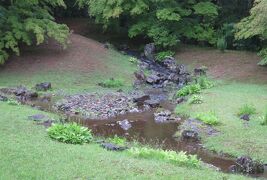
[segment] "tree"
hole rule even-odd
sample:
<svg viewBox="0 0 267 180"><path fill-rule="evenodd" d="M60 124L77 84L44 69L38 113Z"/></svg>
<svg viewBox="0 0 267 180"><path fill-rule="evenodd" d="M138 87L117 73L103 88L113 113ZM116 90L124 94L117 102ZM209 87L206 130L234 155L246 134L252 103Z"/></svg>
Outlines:
<svg viewBox="0 0 267 180"><path fill-rule="evenodd" d="M8 57L11 52L15 52L18 56L20 52L19 46L22 42L28 45L35 43L38 45L44 42L48 38L52 38L61 43L65 48L69 34L69 30L66 25L58 24L50 13L51 7L62 6L64 7L65 5L63 0L12 0L9 1L5 0L0 2L0 64L3 64Z"/></svg>
<svg viewBox="0 0 267 180"><path fill-rule="evenodd" d="M80 6L88 6L90 15L95 18L97 23L101 23L106 28L119 23L124 24L128 31L129 37L134 37L141 35L148 37L154 41L157 45L165 48L177 45L180 40L184 38L201 42L207 42L211 44L216 44L216 34L213 25L218 14L218 7L210 0L155 0L133 0L129 1L125 0L78 0Z"/></svg>
<svg viewBox="0 0 267 180"><path fill-rule="evenodd" d="M264 45L264 41L267 40L267 0L255 0L254 5L250 12L250 16L249 16L245 18L239 23L238 23L236 27L237 31L236 35L236 39L246 39L257 36L260 37L263 43L263 47L260 53L260 54L263 58L259 65L267 65L267 47L265 43Z"/></svg>

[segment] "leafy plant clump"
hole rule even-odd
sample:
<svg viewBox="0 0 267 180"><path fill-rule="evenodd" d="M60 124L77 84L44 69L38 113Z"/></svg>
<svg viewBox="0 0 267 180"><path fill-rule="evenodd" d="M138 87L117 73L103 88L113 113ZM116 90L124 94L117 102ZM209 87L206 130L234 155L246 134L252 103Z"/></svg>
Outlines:
<svg viewBox="0 0 267 180"><path fill-rule="evenodd" d="M152 159L161 160L173 163L179 165L190 167L195 167L199 168L201 166L201 162L197 157L196 155L188 155L184 152L180 152L178 153L174 151L170 151L158 149L154 149L145 147L134 147L129 150L129 153L134 156L137 157L149 159Z"/></svg>
<svg viewBox="0 0 267 180"><path fill-rule="evenodd" d="M176 94L177 97L182 97L190 95L197 94L201 92L201 86L198 84L189 84L191 85L187 85L180 89Z"/></svg>
<svg viewBox="0 0 267 180"><path fill-rule="evenodd" d="M126 146L126 142L127 142L126 138L120 137L116 135L112 138L108 138L108 141L117 145L122 146Z"/></svg>
<svg viewBox="0 0 267 180"><path fill-rule="evenodd" d="M239 108L237 115L239 116L246 115L251 115L256 114L256 107L255 109L254 105L250 105L247 104L243 105L243 106Z"/></svg>
<svg viewBox="0 0 267 180"><path fill-rule="evenodd" d="M156 54L156 61L161 62L162 61L167 57L171 57L175 55L176 54L172 51L163 51Z"/></svg>
<svg viewBox="0 0 267 180"><path fill-rule="evenodd" d="M20 105L22 104L16 100L12 99L8 99L7 102L7 104L15 106Z"/></svg>
<svg viewBox="0 0 267 180"><path fill-rule="evenodd" d="M218 39L217 42L217 48L222 52L224 52L227 47L227 42L225 38L226 37L222 37Z"/></svg>
<svg viewBox="0 0 267 180"><path fill-rule="evenodd" d="M191 104L202 104L203 102L203 97L199 95L193 95L193 96L189 98L188 103Z"/></svg>
<svg viewBox="0 0 267 180"><path fill-rule="evenodd" d="M76 123L71 123L69 124L54 124L47 130L48 134L51 138L59 141L62 142L70 144L82 144L90 142L93 140L93 137L90 130L88 128L84 127L81 126Z"/></svg>
<svg viewBox="0 0 267 180"><path fill-rule="evenodd" d="M267 126L267 109L264 115L261 119L262 119L261 124L261 125L266 126Z"/></svg>
<svg viewBox="0 0 267 180"><path fill-rule="evenodd" d="M197 79L197 83L200 85L201 89L209 89L215 86L214 82L213 82L206 77L204 76L202 76Z"/></svg>
<svg viewBox="0 0 267 180"><path fill-rule="evenodd" d="M117 79L111 78L109 79L104 81L98 84L101 86L107 88L113 88L122 87L124 85L124 81L120 79Z"/></svg>
<svg viewBox="0 0 267 180"><path fill-rule="evenodd" d="M205 123L206 124L211 125L215 125L219 124L219 121L217 116L215 112L208 112L206 113L198 113L195 118Z"/></svg>
<svg viewBox="0 0 267 180"><path fill-rule="evenodd" d="M129 63L130 62L133 64L138 64L138 59L134 57L130 57L129 59Z"/></svg>

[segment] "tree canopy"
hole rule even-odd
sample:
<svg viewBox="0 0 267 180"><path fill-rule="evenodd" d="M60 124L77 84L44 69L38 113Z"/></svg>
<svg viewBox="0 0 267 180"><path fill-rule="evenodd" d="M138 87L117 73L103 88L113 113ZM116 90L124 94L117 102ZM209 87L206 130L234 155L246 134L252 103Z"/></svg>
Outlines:
<svg viewBox="0 0 267 180"><path fill-rule="evenodd" d="M65 47L69 33L69 29L66 25L58 24L56 23L54 18L50 13L51 8L58 6L65 6L64 1L62 0L13 0L9 1L1 1L0 4L0 64L3 64L8 57L11 52L13 52L19 55L20 51L19 45L22 43L29 45L36 43L37 45L44 42L48 38L52 38L59 42Z"/></svg>
<svg viewBox="0 0 267 180"><path fill-rule="evenodd" d="M260 37L262 41L263 41L267 40L267 0L255 0L254 5L250 12L250 16L249 16L245 18L239 23L238 23L236 27L238 31L236 34L236 38L239 39L245 39L250 38L256 36ZM263 65L267 65L267 47L263 42L263 48L260 54L263 58L263 60L258 64Z"/></svg>

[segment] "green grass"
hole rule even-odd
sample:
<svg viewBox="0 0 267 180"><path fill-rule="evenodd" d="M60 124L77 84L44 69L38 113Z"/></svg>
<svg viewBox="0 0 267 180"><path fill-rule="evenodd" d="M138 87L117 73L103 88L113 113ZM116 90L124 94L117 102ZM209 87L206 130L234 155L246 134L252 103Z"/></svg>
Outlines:
<svg viewBox="0 0 267 180"><path fill-rule="evenodd" d="M261 126L261 118L264 114L267 103L267 86L250 84L231 83L227 84L222 84L210 89L204 90L202 93L203 98L205 99L205 103L198 105L194 105L184 104L176 108L176 113L185 114L194 118L199 113L211 111L215 111L221 124L215 127L221 132L220 135L211 137L204 137L204 142L205 146L218 152L222 152L231 154L235 156L248 155L256 159L263 160L266 164L267 160L267 147L266 138L267 140L266 126ZM258 114L252 116L250 120L246 126L243 121L236 115L239 108L245 104L254 104Z"/></svg>
<svg viewBox="0 0 267 180"><path fill-rule="evenodd" d="M109 90L105 88L98 86L98 82L99 83L111 78L118 79L123 79L123 83L120 89L127 90L131 89L134 76L133 74L137 67L129 61L129 57L121 54L110 49L109 54L104 57L100 57L95 59L101 59L101 63L103 63L106 67L106 71L95 69L95 71L85 72L73 69L71 71L67 71L63 69L51 70L44 70L30 72L20 71L17 72L8 70L0 71L0 77L4 77L0 79L0 87L9 87L13 86L24 85L30 88L34 87L36 83L47 82L52 82L52 93L60 93L71 94L81 92L92 92L96 91L98 92L102 91L104 92Z"/></svg>
<svg viewBox="0 0 267 180"><path fill-rule="evenodd" d="M31 121L27 121L27 116L42 112L23 106L11 106L4 102L0 102L0 153L0 179L17 179L21 180L36 179L197 179L248 179L243 176L238 176L220 173L212 170L183 167L170 163L154 159L142 159L129 156L127 152L120 153L107 151L101 148L96 144L73 145L61 143L50 139L44 127L36 125ZM51 114L46 115L53 116Z"/></svg>
<svg viewBox="0 0 267 180"><path fill-rule="evenodd" d="M254 105L250 105L246 104L242 106L239 108L237 115L239 116L243 115L247 115L245 114L250 115L256 114L256 107L255 109Z"/></svg>

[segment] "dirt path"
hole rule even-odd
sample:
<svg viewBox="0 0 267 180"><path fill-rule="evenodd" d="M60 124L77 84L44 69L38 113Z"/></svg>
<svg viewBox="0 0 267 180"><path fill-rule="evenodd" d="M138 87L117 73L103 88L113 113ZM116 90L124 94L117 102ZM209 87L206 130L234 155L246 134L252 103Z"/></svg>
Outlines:
<svg viewBox="0 0 267 180"><path fill-rule="evenodd" d="M256 54L252 52L238 51L228 51L222 54L220 51L212 49L191 47L184 47L178 52L176 56L179 61L188 65L192 67L202 66L203 65L208 67L210 75L218 79L225 79L244 82L261 83L267 83L267 67L261 67L257 65L260 59Z"/></svg>
<svg viewBox="0 0 267 180"><path fill-rule="evenodd" d="M52 41L49 42L49 44L43 44L37 47L26 47L22 49L20 56L12 56L9 60L5 65L6 66L1 67L1 71L8 71L25 72L25 73L45 70L56 70L71 71L90 72L96 70L101 70L105 66L103 60L104 57L107 56L107 50L103 48L102 44L77 34L72 34L70 38L70 43L68 49L64 50L56 43Z"/></svg>

